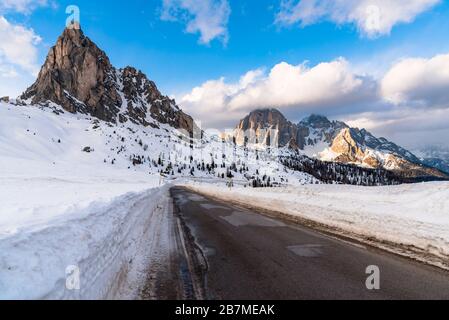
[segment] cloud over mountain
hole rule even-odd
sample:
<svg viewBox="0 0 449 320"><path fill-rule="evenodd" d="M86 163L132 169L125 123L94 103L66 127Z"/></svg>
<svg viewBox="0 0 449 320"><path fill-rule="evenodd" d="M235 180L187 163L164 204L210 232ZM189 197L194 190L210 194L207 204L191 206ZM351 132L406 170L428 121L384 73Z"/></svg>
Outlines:
<svg viewBox="0 0 449 320"><path fill-rule="evenodd" d="M370 129L376 133L397 140L406 146L411 146L427 144L437 140L442 143L445 138L436 139L435 132L441 132L441 137L448 136L449 108L449 53L427 58L410 58L401 60L393 65L379 78L354 72L350 63L343 58L310 66L306 63L293 65L283 62L276 65L267 71L263 67L243 74L237 82L227 82L224 77L204 82L180 98L181 105L206 126L215 128L232 127L236 119L240 119L249 112L257 108L278 108L292 119L298 119L310 112L324 114L348 121L352 126Z"/></svg>
<svg viewBox="0 0 449 320"><path fill-rule="evenodd" d="M377 83L371 78L353 73L348 62L343 57L330 62L325 62L309 68L306 63L298 65L293 65L283 62L276 65L267 73L262 69L252 70L243 75L237 83L227 83L224 78L208 81L195 88L188 94L182 97L181 104L196 115L205 114L212 117L209 121L214 124L230 116L242 115L255 108L274 107L284 109L293 108L297 110L302 109L318 108L322 109L342 107L348 105L364 104L377 98Z"/></svg>

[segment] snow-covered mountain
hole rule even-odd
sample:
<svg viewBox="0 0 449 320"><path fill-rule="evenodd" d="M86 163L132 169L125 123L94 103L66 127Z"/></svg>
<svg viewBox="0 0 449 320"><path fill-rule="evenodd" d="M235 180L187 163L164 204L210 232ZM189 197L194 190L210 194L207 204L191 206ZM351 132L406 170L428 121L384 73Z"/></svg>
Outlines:
<svg viewBox="0 0 449 320"><path fill-rule="evenodd" d="M284 146L299 150L302 154L325 161L332 161L343 163L354 164L370 168L382 168L396 172L405 177L430 177L447 178L447 175L432 166L428 166L417 157L409 151L384 138L377 138L365 129L352 128L343 122L330 120L323 116L317 115L311 115L297 124L290 122L277 109L261 109L251 113L238 124L234 134L236 141L240 145L250 137L261 143Z"/></svg>
<svg viewBox="0 0 449 320"><path fill-rule="evenodd" d="M35 83L19 98L32 104L46 104L50 101L61 106L68 112L89 114L101 120L115 123L117 122L124 123L130 121L146 126L157 127L161 123L192 133L195 125L192 118L180 110L173 100L161 94L154 83L141 72L132 67L117 69L112 66L107 55L79 29L71 28L64 31L50 51Z"/></svg>
<svg viewBox="0 0 449 320"><path fill-rule="evenodd" d="M256 113L241 124L239 128L259 128L255 139L243 139L241 146L223 136L206 134L177 106L175 101L163 95L143 73L131 67L120 69L112 66L106 54L79 30L66 29L51 49L35 83L16 99L0 98L0 299L135 299L148 279L148 266L165 267L167 258L179 239L171 239L173 202L168 191L173 183L196 185L205 182L223 191L225 185L232 177L241 198L248 194L249 186L261 187L282 186L286 188L272 188L270 204L294 213L300 208L318 223L338 223L352 233L359 228L371 239L378 234L395 235L400 243L415 248L436 248L444 256L446 230L439 225L447 188L446 184L381 188L333 188L325 189L303 184L348 184L371 186L396 185L406 181L393 172L379 168L374 169L333 161L329 163L306 155L334 147L340 133L354 151L354 156L360 156L359 150L394 148L387 141L377 140L340 122L331 122L324 117L312 116L297 125L289 121L278 111ZM80 270L81 290L70 290L65 286L68 274L76 269ZM422 230L424 241L417 242L416 229ZM266 144L272 144L278 137L280 142L277 148L267 148ZM279 128L279 132L262 133L264 128ZM391 233L381 229L388 219ZM259 200L266 203L261 191Z"/></svg>
<svg viewBox="0 0 449 320"><path fill-rule="evenodd" d="M11 151L5 156L23 158L23 152L28 153L27 160L37 162L44 153L51 164L64 162L67 167L74 166L70 162L78 162L94 167L99 165L156 175L163 174L175 177L203 177L224 179L232 177L257 185L314 183L319 181L327 183L346 183L368 185L393 184L401 182L403 177L397 177L376 168L391 168L399 163L410 166L407 170L411 177L428 176L418 164L411 168L410 164L415 159L407 151L383 139L377 139L365 131L350 128L341 122L332 122L321 116L312 116L297 124L290 122L277 110L260 110L252 113L239 124L235 137L229 140L207 135L177 106L175 101L161 94L154 83L141 72L132 67L119 69L112 66L106 54L78 29L66 29L51 49L35 83L17 99L2 102L6 109L3 119L7 128L2 149ZM21 128L27 128L28 140L22 140ZM246 131L256 133L249 137L237 133ZM332 165L320 159L351 165ZM318 148L321 155L315 159L311 157ZM352 164L362 164L366 169L350 167ZM63 124L77 128L73 130L64 129ZM36 130L42 127L42 123L46 123L46 129Z"/></svg>
<svg viewBox="0 0 449 320"><path fill-rule="evenodd" d="M449 174L449 148L441 146L428 146L415 151L417 155L424 164L437 168L442 171Z"/></svg>
<svg viewBox="0 0 449 320"><path fill-rule="evenodd" d="M0 159L10 170L20 163L16 169L27 167L50 172L54 170L78 170L80 174L88 172L94 167L97 172L126 171L152 176L203 178L226 180L230 177L248 183L253 180L263 185L274 183L304 184L319 182L311 175L286 168L279 161L278 155L265 150L237 148L231 141L224 141L216 136L209 136L199 129L191 117L183 112L173 100L161 94L154 83L141 72L132 67L119 69L112 66L107 55L79 30L67 28L58 39L56 45L52 47L35 83L16 99L4 99L0 104L1 117L0 134Z"/></svg>

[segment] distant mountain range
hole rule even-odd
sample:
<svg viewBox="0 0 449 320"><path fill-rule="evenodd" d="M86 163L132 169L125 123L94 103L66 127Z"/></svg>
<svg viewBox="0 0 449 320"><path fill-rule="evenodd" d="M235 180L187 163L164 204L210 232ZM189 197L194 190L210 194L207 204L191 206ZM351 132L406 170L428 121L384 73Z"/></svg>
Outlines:
<svg viewBox="0 0 449 320"><path fill-rule="evenodd" d="M442 171L449 174L449 148L440 146L428 146L416 151L415 152L423 163L429 166L437 168Z"/></svg>
<svg viewBox="0 0 449 320"><path fill-rule="evenodd" d="M365 129L352 128L343 122L330 120L323 116L317 115L311 115L297 124L291 122L279 111L275 109L260 109L252 112L239 122L234 132L236 143L242 145L250 139L256 139L258 143L281 147L288 147L308 156L325 161L331 161L348 164L353 164L370 168L381 168L401 174L402 176L415 178L428 176L442 178L447 178L447 174L441 172L441 168L437 166L429 160L420 159L411 152L384 138L377 138Z"/></svg>
<svg viewBox="0 0 449 320"><path fill-rule="evenodd" d="M194 132L201 132L191 117L182 111L174 100L161 94L154 82L150 80L141 72L132 67L118 69L112 66L106 54L79 29L65 29L48 55L35 83L22 94L16 103L44 107L62 108L66 112L84 114L106 122L109 126L117 126L129 123L146 128L153 128L160 131L155 137L161 136L171 128L183 131L190 139ZM405 179L449 178L445 173L439 170L445 170L447 163L441 163L432 158L419 158L409 151L383 138L377 138L364 129L351 128L343 122L329 120L325 117L313 114L296 124L288 120L277 109L264 109L252 112L237 125L232 139L238 145L243 146L249 142L264 145L274 145L283 151L277 162L295 171L303 171L321 181L370 185L401 182ZM254 178L259 174L259 167L249 168L255 172L250 175L244 163L247 155L241 148L242 159L235 161L241 165L240 174ZM212 139L199 139L199 149L204 149L203 143L213 144L212 150L220 149ZM141 163L144 158L151 158L148 154L138 157L134 154L129 156L134 165ZM272 159L271 152L262 157L256 149L254 156L258 162L260 158ZM236 172L237 165L231 161L227 169ZM169 143L161 138L160 145L168 147ZM170 154L171 150L158 151L157 157L164 153ZM211 151L210 156L218 161L219 157ZM228 159L228 155L222 154L220 159ZM193 140L190 140L190 149L194 149ZM195 161L190 157L183 159L189 162ZM216 167L213 160L208 167ZM127 149L124 144L120 149ZM186 170L185 166L179 172ZM204 162L200 167L204 169ZM139 143L144 145L145 141Z"/></svg>

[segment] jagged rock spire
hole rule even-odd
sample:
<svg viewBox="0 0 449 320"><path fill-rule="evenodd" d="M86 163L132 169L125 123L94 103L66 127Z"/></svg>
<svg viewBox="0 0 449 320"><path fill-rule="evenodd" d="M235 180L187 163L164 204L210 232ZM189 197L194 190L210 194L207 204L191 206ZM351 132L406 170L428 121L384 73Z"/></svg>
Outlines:
<svg viewBox="0 0 449 320"><path fill-rule="evenodd" d="M66 111L74 113L79 112L89 114L102 120L113 122L125 122L129 120L139 124L157 126L161 123L170 125L176 128L185 130L191 133L197 128L192 118L181 111L173 100L161 94L154 83L147 78L143 73L131 67L118 70L112 66L108 57L95 43L85 36L81 28L66 28L57 41L55 46L51 48L36 81L20 98L24 100L30 100L32 104L38 104L53 102L63 107Z"/></svg>
<svg viewBox="0 0 449 320"><path fill-rule="evenodd" d="M71 28L64 31L57 41L56 45L50 49L49 53L36 82L21 96L23 100L31 99L34 104L50 101L60 105L69 112L81 112L88 113L101 119L110 121L118 111L122 101L117 91L115 73L106 54L101 50L87 37L83 33L82 29Z"/></svg>

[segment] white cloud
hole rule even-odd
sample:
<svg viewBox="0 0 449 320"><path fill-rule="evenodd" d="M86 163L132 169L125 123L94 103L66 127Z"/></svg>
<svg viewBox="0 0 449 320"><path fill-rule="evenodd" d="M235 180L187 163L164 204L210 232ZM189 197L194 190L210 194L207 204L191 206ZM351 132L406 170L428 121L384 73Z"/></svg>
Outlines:
<svg viewBox="0 0 449 320"><path fill-rule="evenodd" d="M378 135L382 135L399 144L412 149L416 149L431 145L443 145L448 146L449 126L449 54L442 54L427 58L409 58L403 59L396 63L388 70L380 81L381 94L380 98L390 105L381 111L373 107L369 112L349 114L344 118L350 125L367 128Z"/></svg>
<svg viewBox="0 0 449 320"><path fill-rule="evenodd" d="M325 20L334 22L338 24L355 24L360 32L365 36L370 37L376 37L389 34L394 26L401 23L410 23L420 14L431 8L440 2L440 0L335 0L331 1L325 0L281 0L281 8L276 17L276 23L282 25L291 25L299 23L303 27L309 25Z"/></svg>
<svg viewBox="0 0 449 320"><path fill-rule="evenodd" d="M16 65L31 73L36 73L38 69L37 61L38 59L38 50L36 46L41 42L41 38L31 29L19 25L15 25L8 22L5 17L0 16L0 38L2 39L0 42L0 58L4 63L9 64Z"/></svg>
<svg viewBox="0 0 449 320"><path fill-rule="evenodd" d="M385 99L395 104L403 104L416 105L437 108L449 108L449 54L438 55L429 59L417 58L412 58L404 59L393 66L386 74L382 81L382 93Z"/></svg>
<svg viewBox="0 0 449 320"><path fill-rule="evenodd" d="M16 69L13 67L9 65L3 65L0 61L0 77L5 78L14 79L12 78L17 78L19 75Z"/></svg>
<svg viewBox="0 0 449 320"><path fill-rule="evenodd" d="M24 14L28 14L30 13L38 7L48 5L48 0L0 0L0 13L6 11L10 11L19 12Z"/></svg>
<svg viewBox="0 0 449 320"><path fill-rule="evenodd" d="M282 109L309 110L313 108L324 109L360 105L370 101L376 100L378 91L376 82L369 77L357 75L352 72L349 63L342 58L330 62L322 63L310 68L305 64L293 65L283 62L276 65L267 73L260 69L251 71L242 76L237 83L226 83L224 78L208 81L200 86L195 88L181 99L181 104L196 116L207 115L203 122L215 124L226 122L231 117L242 116L256 108L273 107Z"/></svg>
<svg viewBox="0 0 449 320"><path fill-rule="evenodd" d="M202 121L205 127L224 128L233 128L239 120L255 109L263 107L272 107L280 109L290 120L297 120L312 112L326 115L334 119L343 120L352 126L369 129L377 136L383 136L399 144L412 149L434 144L448 145L449 121L449 53L425 59L411 58L401 60L394 64L376 79L366 75L360 75L363 71L354 72L351 64L343 58L309 67L305 64L293 65L284 62L276 65L270 70L256 69L243 74L238 81L228 82L223 78L208 81L197 87L180 99L180 103L187 111Z"/></svg>
<svg viewBox="0 0 449 320"><path fill-rule="evenodd" d="M17 24L10 23L4 15L10 13L18 13L27 15L39 7L46 6L53 2L46 0L0 0L0 92L0 96L7 96L16 97L28 86L33 82L39 69L38 56L38 46L42 39L31 29Z"/></svg>
<svg viewBox="0 0 449 320"><path fill-rule="evenodd" d="M215 39L220 39L226 44L228 40L228 31L227 26L231 10L228 0L163 0L163 8L161 18L162 20L171 21L181 21L186 23L186 32L195 34L196 33L200 33L200 43L208 44Z"/></svg>
<svg viewBox="0 0 449 320"><path fill-rule="evenodd" d="M411 107L399 106L389 110L380 112L374 110L369 112L344 116L340 118L351 126L362 128L369 130L378 136L382 136L402 146L412 150L419 149L425 146L438 145L442 145L449 146L447 139L449 135L449 109L428 109L416 107Z"/></svg>
<svg viewBox="0 0 449 320"><path fill-rule="evenodd" d="M29 84L31 79L33 79L39 70L38 57L38 45L42 40L34 31L23 26L10 23L4 16L0 16L0 49L0 95L16 95L25 89L25 85Z"/></svg>

